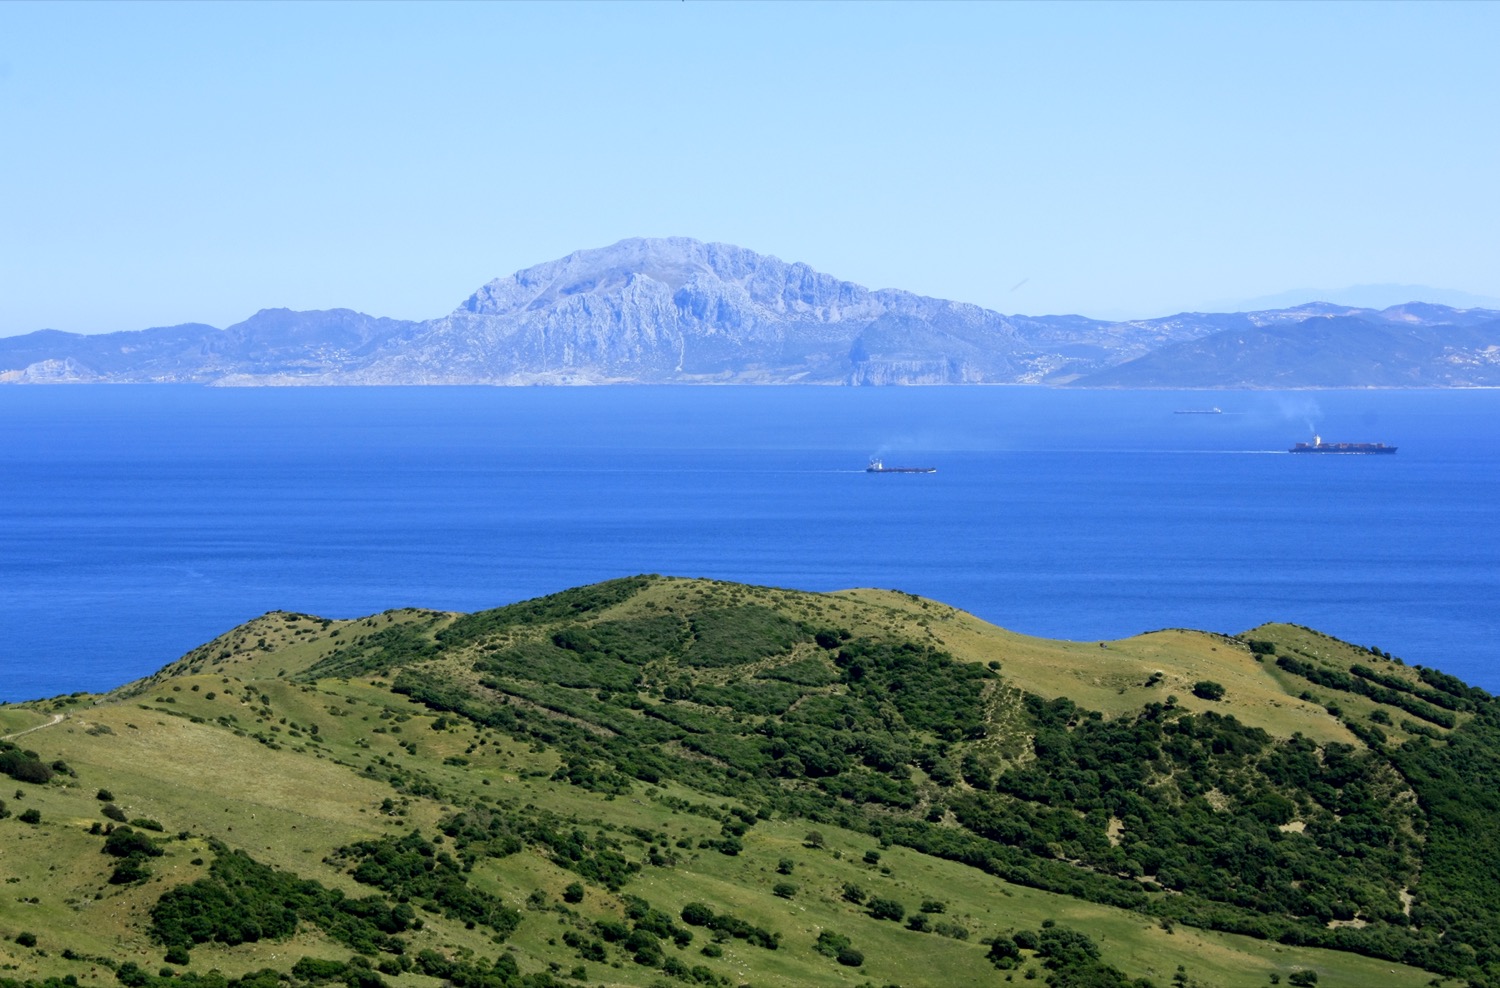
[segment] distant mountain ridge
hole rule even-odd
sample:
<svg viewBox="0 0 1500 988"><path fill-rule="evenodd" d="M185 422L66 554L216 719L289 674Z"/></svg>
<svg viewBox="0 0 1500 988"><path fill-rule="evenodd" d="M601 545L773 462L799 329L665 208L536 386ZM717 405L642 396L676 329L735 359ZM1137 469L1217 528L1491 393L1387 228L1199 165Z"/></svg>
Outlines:
<svg viewBox="0 0 1500 988"><path fill-rule="evenodd" d="M1426 285L1396 284L1352 285L1341 289L1297 289L1254 298L1212 303L1205 307L1213 310L1254 311L1294 307L1316 301L1380 310L1416 299L1460 309L1481 308L1500 309L1500 298Z"/></svg>
<svg viewBox="0 0 1500 988"><path fill-rule="evenodd" d="M637 239L539 264L482 286L447 316L423 321L384 319L342 309L306 312L270 308L224 330L197 324L89 336L48 330L0 340L0 383L200 383L222 385L309 385L704 383L777 384L1016 384L1105 387L1451 387L1500 385L1500 311L1415 303L1377 310L1320 303L1249 313L1183 313L1157 319L1113 322L1076 316L1008 316L971 304L864 286L737 246L681 238Z"/></svg>

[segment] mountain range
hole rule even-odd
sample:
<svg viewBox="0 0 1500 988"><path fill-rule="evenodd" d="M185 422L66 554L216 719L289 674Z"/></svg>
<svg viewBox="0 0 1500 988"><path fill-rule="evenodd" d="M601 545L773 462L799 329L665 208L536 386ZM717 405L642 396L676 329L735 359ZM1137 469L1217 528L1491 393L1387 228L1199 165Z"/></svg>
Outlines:
<svg viewBox="0 0 1500 988"><path fill-rule="evenodd" d="M192 383L222 385L321 385L705 383L770 384L1005 384L1131 388L1471 387L1500 385L1500 311L1413 302L1378 310L1322 302L1244 313L1185 313L1154 319L1114 322L1077 316L1009 316L970 304L863 286L733 245L669 238L625 240L603 249L583 250L484 284L450 314L421 322L379 318L344 309L313 311L266 309L225 330L198 323L90 336L46 330L0 340L0 383Z"/></svg>

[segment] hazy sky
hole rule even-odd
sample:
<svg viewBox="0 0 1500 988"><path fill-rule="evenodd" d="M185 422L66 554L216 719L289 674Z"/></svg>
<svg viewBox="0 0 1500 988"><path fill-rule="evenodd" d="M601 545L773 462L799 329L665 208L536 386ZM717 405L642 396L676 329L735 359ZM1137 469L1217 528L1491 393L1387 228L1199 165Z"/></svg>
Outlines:
<svg viewBox="0 0 1500 988"><path fill-rule="evenodd" d="M974 302L1008 313L1145 316L1302 287L1400 281L1500 296L1500 3L884 4L833 3L174 4L5 3L0 19L0 336L48 327L88 333L196 321L226 326L263 307L346 308L409 319L446 314L484 281L573 251L633 236L682 235L737 244L864 284Z"/></svg>

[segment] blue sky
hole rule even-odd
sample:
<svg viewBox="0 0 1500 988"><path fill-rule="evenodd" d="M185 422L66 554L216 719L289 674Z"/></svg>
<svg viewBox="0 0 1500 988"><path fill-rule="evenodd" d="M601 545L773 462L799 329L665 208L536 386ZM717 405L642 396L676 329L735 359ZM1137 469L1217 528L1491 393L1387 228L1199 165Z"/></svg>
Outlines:
<svg viewBox="0 0 1500 988"><path fill-rule="evenodd" d="M446 314L484 281L560 255L632 236L682 235L739 244L873 287L896 287L1013 312L1142 317L1304 287L1400 282L1500 296L1500 4L867 4L845 3L167 4L3 3L0 17L0 336L48 327L90 333L193 321L227 326L263 307L346 308L410 319Z"/></svg>

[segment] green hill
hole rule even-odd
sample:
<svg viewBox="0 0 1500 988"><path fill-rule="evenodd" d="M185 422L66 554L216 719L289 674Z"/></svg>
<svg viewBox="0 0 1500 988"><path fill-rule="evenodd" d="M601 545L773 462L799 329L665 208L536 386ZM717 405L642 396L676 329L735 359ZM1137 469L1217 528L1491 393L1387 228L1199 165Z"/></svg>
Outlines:
<svg viewBox="0 0 1500 988"><path fill-rule="evenodd" d="M331 984L358 986L947 984L1408 985L1500 982L1500 705L1451 677L1297 627L1267 624L1238 638L1173 629L1100 644L1016 636L936 602L884 590L817 594L657 576L616 580L468 616L406 609L345 622L274 611L111 693L0 707L0 768L15 780L0 812L0 988L25 984L206 988Z"/></svg>

